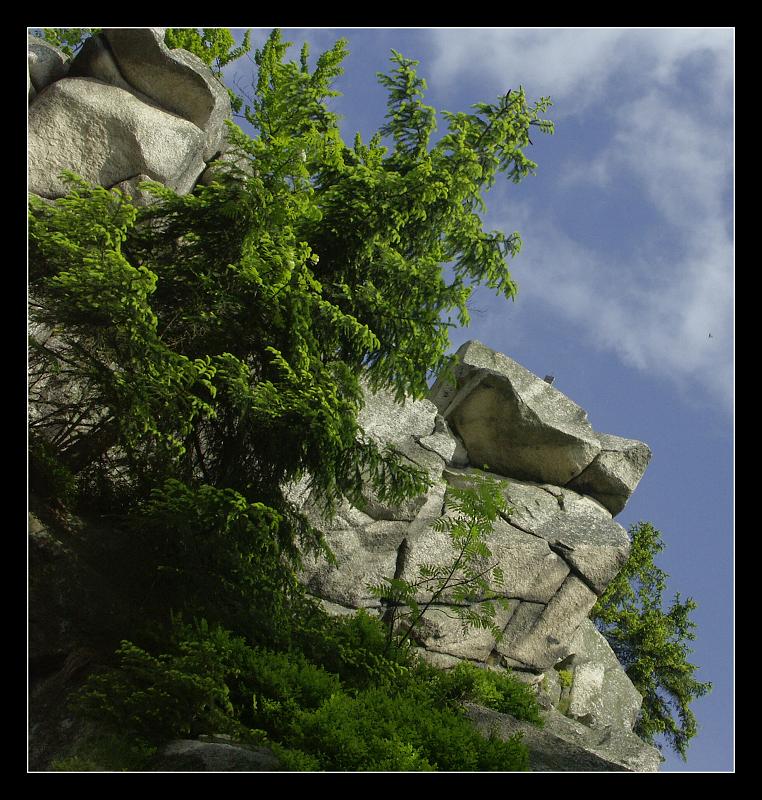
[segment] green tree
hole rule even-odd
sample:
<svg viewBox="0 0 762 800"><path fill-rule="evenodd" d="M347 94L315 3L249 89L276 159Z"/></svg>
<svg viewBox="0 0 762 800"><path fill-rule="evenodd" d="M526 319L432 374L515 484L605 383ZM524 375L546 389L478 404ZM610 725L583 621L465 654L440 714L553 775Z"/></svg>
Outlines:
<svg viewBox="0 0 762 800"><path fill-rule="evenodd" d="M482 230L483 192L501 171L517 182L536 166L522 154L532 126L553 130L541 116L550 101L529 105L521 89L475 107L476 113L444 114L449 130L432 148L435 115L420 99L425 83L414 74L414 63L394 52L392 74L380 78L389 91L388 123L366 146L357 136L353 148L343 144L335 116L326 108L347 49L341 40L309 70L306 46L298 63L284 61L288 46L275 30L256 56L256 91L245 111L255 133L249 137L230 122L230 137L241 161L220 167L219 180L184 197L154 183L149 187L157 202L137 210L122 193L88 186L72 175L72 193L52 204L30 198L31 369L37 391L32 399L32 437L54 442L59 462L75 476L86 508L101 507L147 518L190 492L206 508L205 485L235 498L236 514L262 520L280 544L277 555L286 573L296 557L295 542L320 547L319 536L296 513L285 487L306 474L328 514L340 498L357 499L368 481L383 501L398 502L425 489L425 474L366 438L356 422L363 400L362 377L374 388L389 387L400 399L425 395L427 370L440 370L447 362L449 316L465 324L471 283L486 284L510 298L516 293L505 258L519 250L519 236ZM452 263L454 277L447 281L442 264ZM188 559L198 556L194 548L181 548ZM245 515L240 502L252 505L252 515ZM389 136L390 152L380 141Z"/></svg>
<svg viewBox="0 0 762 800"><path fill-rule="evenodd" d="M31 29L34 35L40 35L50 44L58 48L71 58L80 50L86 39L99 33L101 29L97 28L45 28L41 29Z"/></svg>
<svg viewBox="0 0 762 800"><path fill-rule="evenodd" d="M660 533L647 521L631 526L632 549L627 562L615 580L611 582L592 610L591 617L607 639L634 685L643 696L643 705L635 730L643 739L662 748L657 737L663 735L671 747L685 760L688 744L697 732L696 718L690 708L691 702L711 691L711 682L699 682L694 676L697 668L687 660L692 651L686 643L694 638L695 623L688 618L697 605L690 597L682 602L678 593L666 610L662 598L668 575L654 564L654 556L665 548Z"/></svg>

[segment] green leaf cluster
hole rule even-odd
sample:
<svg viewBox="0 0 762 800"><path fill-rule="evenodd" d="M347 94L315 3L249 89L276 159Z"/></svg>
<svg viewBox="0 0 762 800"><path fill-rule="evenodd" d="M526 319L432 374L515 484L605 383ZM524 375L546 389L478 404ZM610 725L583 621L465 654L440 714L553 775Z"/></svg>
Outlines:
<svg viewBox="0 0 762 800"><path fill-rule="evenodd" d="M58 48L64 53L71 58L75 55L84 43L85 40L91 36L96 35L100 32L101 28L44 28L40 30L35 30L31 31L36 35L42 34L42 38L50 44Z"/></svg>
<svg viewBox="0 0 762 800"><path fill-rule="evenodd" d="M345 499L359 505L367 491L392 506L426 491L428 475L391 448L381 448L357 423L366 390L389 389L398 400L426 395L429 375L448 365L449 327L468 322L467 302L473 285L483 284L510 298L517 292L506 261L520 248L519 235L483 231L484 193L501 172L517 182L536 166L523 155L532 126L553 130L542 116L550 102L528 103L522 89L463 114L442 114L448 131L432 146L437 114L422 102L425 82L415 76L415 63L393 52L391 73L380 77L389 94L387 124L368 142L344 143L331 104L347 50L342 40L311 64L305 45L297 62L287 60L288 45L276 30L254 57L257 72L243 110L253 136L229 122L230 159L218 163L215 181L184 196L153 182L142 183L152 202L138 208L125 193L94 186L69 173L70 193L52 202L29 197L30 469L41 501L65 500L71 510L111 532L101 552L130 601L118 668L90 686L89 704L111 724L150 742L207 728L285 724L280 741L294 764L355 769L361 763L403 768L513 768L526 762L516 743L484 742L436 706L432 677L415 689L408 643L392 647L382 625L365 617L338 629L323 622L298 582L301 553L312 550L331 557L320 534L297 508L290 490L301 480L328 518ZM486 601L464 624L488 624L494 610L487 580L501 580L483 537L498 504L497 494L479 489L476 500L450 492L452 518L442 521L456 551L446 572L427 564L421 576L433 599L446 589L460 601ZM170 29L167 42L193 51L217 72L249 47L235 48L225 29ZM169 641L165 623L172 611L210 620L208 632ZM313 708L306 686L334 688ZM80 41L84 32L58 29L56 43ZM260 655L243 655L241 634ZM362 731L367 751L349 745ZM332 719L343 719L343 733L329 731ZM298 639L307 662L291 656Z"/></svg>
<svg viewBox="0 0 762 800"><path fill-rule="evenodd" d="M52 441L60 464L78 479L80 506L142 516L151 497L175 480L197 493L202 485L233 492L284 520L278 531L294 542L309 532L291 504L286 487L305 476L327 515L344 498L359 502L368 483L381 501L397 503L426 489L426 474L366 437L356 421L363 402L363 380L371 389L390 388L400 400L427 392L426 373L446 364L448 311L455 309L465 322L468 282L485 283L511 296L514 290L504 258L509 250L486 243L478 213L480 188L513 165L522 173L520 150L544 103L529 109L520 91L508 102L451 117L451 132L433 147L407 147L408 133L428 142L431 115L405 112L420 103L420 83L411 77L412 65L395 53L389 84L389 134L398 144L389 156L379 134L368 144L343 145L335 116L327 108L347 48L341 40L309 69L306 48L298 64L284 60L287 47L276 30L255 56L258 72L255 95L245 111L256 132L251 138L229 123L234 150L242 160L220 168L219 181L182 196L153 182L145 185L155 202L137 209L123 193L92 186L70 174L71 194L52 203L30 197L30 365L35 392L31 405L33 434ZM455 264L455 279L447 283L442 266L447 260ZM204 36L210 53L228 40ZM476 545L462 542L466 557ZM281 543L278 553L295 552Z"/></svg>
<svg viewBox="0 0 762 800"><path fill-rule="evenodd" d="M664 549L661 533L647 521L631 526L630 532L632 543L629 559L615 580L611 582L592 610L591 616L611 646L637 690L643 695L643 705L634 731L643 739L661 748L659 737L663 736L670 747L685 760L689 743L698 731L695 715L690 707L694 700L707 694L711 689L711 683L699 681L694 677L697 667L688 661L691 650L687 643L695 638L695 625L689 615L697 606L692 598L682 601L678 592L666 608L662 595L666 588L667 574L654 564L654 556Z"/></svg>

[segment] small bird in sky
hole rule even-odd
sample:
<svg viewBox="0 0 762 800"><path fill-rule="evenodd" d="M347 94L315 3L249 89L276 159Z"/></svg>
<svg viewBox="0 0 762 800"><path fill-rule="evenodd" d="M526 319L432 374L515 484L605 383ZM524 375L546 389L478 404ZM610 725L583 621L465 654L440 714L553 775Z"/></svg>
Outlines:
<svg viewBox="0 0 762 800"><path fill-rule="evenodd" d="M713 337L711 333L711 332L708 334L708 338L713 338Z"/></svg>

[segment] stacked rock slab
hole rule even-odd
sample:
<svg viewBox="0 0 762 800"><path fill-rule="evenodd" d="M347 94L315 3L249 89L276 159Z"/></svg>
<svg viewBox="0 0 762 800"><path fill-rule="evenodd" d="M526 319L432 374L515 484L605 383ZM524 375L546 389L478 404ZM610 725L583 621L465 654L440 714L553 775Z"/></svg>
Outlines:
<svg viewBox="0 0 762 800"><path fill-rule="evenodd" d="M577 753L579 763L595 764L594 769L656 770L659 754L631 732L642 701L607 643L587 618L594 604L624 564L630 549L628 533L611 518L622 508L644 472L651 452L643 443L595 433L585 412L565 395L507 357L472 340L459 349L453 384L437 381L426 400L397 404L390 393L369 394L360 421L366 433L380 443L393 444L409 462L426 470L432 483L428 492L397 509L380 503L369 490L360 508L345 502L333 523L325 523L304 487L294 487L292 496L324 534L337 559L336 567L308 557L302 579L332 614L347 614L361 608L381 616L386 609L367 587L392 576L415 580L420 565L451 561L453 551L446 533L435 529L434 521L450 512L446 504L449 488L467 486L485 473L502 482L509 510L494 526L487 543L505 578L500 592L510 602L495 620L504 633L499 642L487 629L463 629L446 592L429 608L416 635L422 657L445 669L465 659L491 669L509 669L535 687L548 721L545 734L526 737L537 769L557 768L552 752ZM567 756L565 769L575 769L573 756ZM421 591L418 602L431 599ZM476 722L485 715L474 712Z"/></svg>
<svg viewBox="0 0 762 800"><path fill-rule="evenodd" d="M232 116L228 92L199 58L182 49L169 49L164 43L164 28L107 29L87 41L73 60L44 41L32 36L28 38L29 96L29 191L49 200L64 196L70 188L60 177L63 171L72 171L95 185L126 190L138 205L150 203L150 195L138 191L137 183L149 179L162 183L180 194L189 193L209 164L226 149L225 120Z"/></svg>

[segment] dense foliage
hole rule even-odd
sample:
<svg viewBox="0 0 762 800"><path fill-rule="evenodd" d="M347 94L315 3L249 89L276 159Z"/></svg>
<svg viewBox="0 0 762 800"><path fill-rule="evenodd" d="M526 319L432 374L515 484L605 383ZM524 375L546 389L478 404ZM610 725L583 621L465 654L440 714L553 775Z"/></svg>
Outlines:
<svg viewBox="0 0 762 800"><path fill-rule="evenodd" d="M629 558L623 569L599 599L591 615L625 668L626 673L643 697L643 705L634 731L644 739L661 747L658 736L664 736L668 744L685 760L689 740L697 734L696 717L689 707L693 700L708 693L712 683L697 681L694 676L697 668L687 660L691 651L686 642L695 638L693 631L695 624L688 617L697 604L690 598L683 602L677 593L668 609L664 608L662 596L668 575L654 564L654 556L664 548L660 532L645 521L631 527L632 546Z"/></svg>
<svg viewBox="0 0 762 800"><path fill-rule="evenodd" d="M257 76L242 112L254 130L251 137L229 122L232 160L219 165L217 181L182 197L157 184L147 184L155 202L137 209L122 193L88 185L70 174L71 194L52 203L30 196L30 487L38 502L61 503L84 518L108 519L109 541L100 563L120 564L112 579L127 600L117 664L91 681L81 708L118 736L133 736L120 751L132 765L164 737L229 729L241 737L262 729L294 768L513 769L526 767L526 750L517 743L482 739L460 716L457 703L471 696L528 711L531 701L498 679L459 675L455 703L442 676L412 662L405 643L391 647L383 625L360 617L335 630L297 582L301 554L313 549L331 558L319 534L293 504L290 486L304 478L328 516L344 496L358 503L366 486L383 502L398 503L426 489L426 473L365 436L357 421L365 387L391 389L398 399L424 396L429 374L447 367L448 327L467 322L470 285L482 283L511 298L516 290L505 259L519 250L520 237L482 230L483 194L502 172L517 183L536 166L524 154L531 126L553 130L542 116L550 101L530 105L520 89L467 113L443 114L448 130L432 147L436 113L421 100L425 83L414 74L415 63L394 52L392 73L380 78L390 94L387 123L370 142L345 145L328 104L347 49L341 40L310 67L306 46L298 63L285 61L287 47L276 30L255 56ZM168 31L169 43L189 48L215 69L242 54L223 33ZM169 626L172 611L208 621L203 629L178 633ZM73 43L82 32L60 30L49 35Z"/></svg>
<svg viewBox="0 0 762 800"><path fill-rule="evenodd" d="M369 145L345 146L326 103L346 52L343 41L321 56L310 73L305 49L300 64L283 63L286 47L276 30L255 58L259 68L256 97L246 112L257 134L250 138L231 125L231 138L251 165L244 174L234 166L221 181L182 197L154 184L155 204L136 210L122 194L88 186L72 176L72 193L50 205L31 197L30 238L32 413L31 440L53 442L60 466L75 475L81 504L140 516L142 526L176 505L176 497L234 493L240 512L260 518L282 567L296 556L295 544L320 546L319 538L294 511L284 488L307 473L328 514L340 497L358 498L365 482L370 482L380 499L399 500L424 489L424 475L364 437L355 419L362 402L361 375L374 387L419 397L427 390L426 373L444 367L448 343L446 313L453 310L465 322L469 280L487 283L511 297L515 291L504 257L518 248L518 238L482 231L480 193L502 170L517 181L535 166L522 153L532 124L550 129L538 116L548 102L529 107L522 92L508 93L497 105L479 104L476 114L446 114L451 131L429 149L435 116L420 100L423 82L414 76L412 63L395 53L395 70L384 80L390 91L389 121L384 130L394 145L389 155L377 135ZM454 279L445 281L442 263L454 263Z"/></svg>
<svg viewBox="0 0 762 800"><path fill-rule="evenodd" d="M364 436L357 422L365 385L421 398L431 374L448 368L449 327L467 324L471 285L483 284L512 299L517 291L506 262L521 246L519 235L483 230L484 194L501 173L517 183L537 166L524 155L532 125L550 133L546 97L531 105L520 88L464 113L441 113L447 132L432 146L437 113L423 102L424 85L412 61L393 51L391 74L379 76L389 95L386 123L369 142L343 143L330 102L347 48L342 40L310 66L306 45L297 64L286 60L287 45L276 30L254 57L257 70L251 94L231 99L253 130L251 137L230 122L231 161L218 167L217 182L182 197L157 184L148 186L155 203L136 209L126 196L70 178L72 192L52 204L30 197L30 489L36 497L86 516L108 516L112 539L102 559L120 565L113 578L129 601L117 663L90 681L80 707L111 731L90 748L96 763L135 769L165 737L228 731L245 740L269 742L293 769L515 769L527 766L521 745L477 738L457 710L466 698L534 720L537 712L523 686L465 665L444 676L412 662L407 646L427 607L445 594L487 601L463 623L490 627L495 616L489 593L500 581L484 539L501 499L491 488L449 495L454 514L441 520L454 546L452 561L425 565L414 582L391 576L374 588L391 610L387 629L367 617L332 623L306 596L296 577L301 553L312 550L331 557L319 534L295 508L288 487L305 476L328 516L343 496L360 504L365 485L382 501L399 502L426 489L425 474ZM689 703L710 689L694 679L685 641L693 638L692 599L661 608L666 576L652 561L662 547L657 530L643 523L634 529L631 559L594 608L594 617L645 700L636 731L649 742L662 734L682 756L697 727ZM198 55L219 78L223 67L249 51L249 34L239 48L226 29L167 29L165 42ZM72 56L95 29L43 29L44 38ZM209 622L195 627L169 625L172 611Z"/></svg>
<svg viewBox="0 0 762 800"><path fill-rule="evenodd" d="M323 636L333 648L331 671L298 651L278 652L247 645L243 639L202 623L193 626L176 623L170 652L155 656L131 642L123 642L117 653L118 665L91 676L75 701L81 712L97 721L102 735L131 742L132 752L142 753L145 767L159 744L169 739L224 733L243 743L271 746L286 768L350 771L451 770L527 770L527 754L517 735L507 740L481 737L462 715L461 705L466 699L539 723L538 707L529 687L514 678L464 664L447 674L414 661L409 650L387 651L381 622L362 613L343 621L323 617L319 623ZM117 759L98 765L99 751L89 757L92 768L120 768L127 747L116 747ZM58 768L82 768L82 763L63 762ZM93 753L90 742L84 752Z"/></svg>

